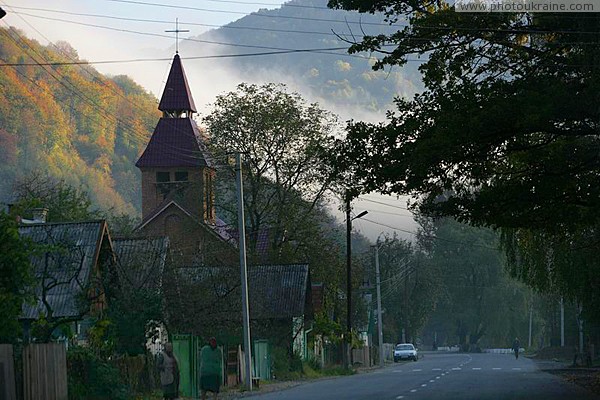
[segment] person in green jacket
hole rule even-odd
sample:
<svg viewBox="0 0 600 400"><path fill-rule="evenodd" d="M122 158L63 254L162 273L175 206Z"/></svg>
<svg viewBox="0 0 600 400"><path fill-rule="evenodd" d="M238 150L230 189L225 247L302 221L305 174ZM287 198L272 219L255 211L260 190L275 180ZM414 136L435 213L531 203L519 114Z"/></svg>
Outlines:
<svg viewBox="0 0 600 400"><path fill-rule="evenodd" d="M202 400L206 400L208 391L214 393L214 399L217 399L221 384L223 380L222 372L223 370L223 357L222 350L217 347L217 340L212 336L209 340L209 344L202 347L200 357L200 385Z"/></svg>

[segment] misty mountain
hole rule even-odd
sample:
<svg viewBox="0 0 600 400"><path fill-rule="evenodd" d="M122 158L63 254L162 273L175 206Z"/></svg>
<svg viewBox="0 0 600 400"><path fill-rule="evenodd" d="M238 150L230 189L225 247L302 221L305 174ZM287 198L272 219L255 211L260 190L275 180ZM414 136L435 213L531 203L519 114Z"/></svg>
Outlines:
<svg viewBox="0 0 600 400"><path fill-rule="evenodd" d="M218 51L223 55L238 55L228 59L228 67L243 81L279 81L287 83L294 89L301 88L301 94L310 93L311 100L316 100L331 106L335 109L360 110L379 113L390 108L395 96L412 97L421 85L417 62L408 62L406 66L373 72L372 66L377 55L364 53L351 55L346 52L350 41L359 40L364 35L388 34L401 29L402 21L391 26L385 22L383 16L327 9L326 0L293 0L274 10L262 9L220 28L192 38L181 45L183 53L206 54ZM249 54L283 52L291 49L304 50L325 49L329 50L250 56ZM211 44L206 42L230 43L236 46Z"/></svg>

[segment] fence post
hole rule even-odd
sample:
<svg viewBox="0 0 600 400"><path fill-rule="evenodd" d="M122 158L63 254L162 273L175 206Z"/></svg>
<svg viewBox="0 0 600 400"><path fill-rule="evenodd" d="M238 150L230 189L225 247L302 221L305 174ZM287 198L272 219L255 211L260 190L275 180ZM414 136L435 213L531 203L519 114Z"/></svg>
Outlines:
<svg viewBox="0 0 600 400"><path fill-rule="evenodd" d="M9 344L0 344L0 399L12 400L16 400L15 379L13 352L13 347Z"/></svg>

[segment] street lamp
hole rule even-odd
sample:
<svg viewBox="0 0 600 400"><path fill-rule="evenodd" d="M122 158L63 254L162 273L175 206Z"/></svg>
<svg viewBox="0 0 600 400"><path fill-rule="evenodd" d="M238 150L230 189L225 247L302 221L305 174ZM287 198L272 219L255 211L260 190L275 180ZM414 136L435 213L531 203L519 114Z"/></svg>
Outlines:
<svg viewBox="0 0 600 400"><path fill-rule="evenodd" d="M350 367L352 366L351 336L352 329L351 296L352 287L351 274L351 241L352 221L362 217L368 213L368 211L364 211L353 217L351 217L350 195L346 195L346 212L347 238L347 311L347 342L348 346L347 357Z"/></svg>

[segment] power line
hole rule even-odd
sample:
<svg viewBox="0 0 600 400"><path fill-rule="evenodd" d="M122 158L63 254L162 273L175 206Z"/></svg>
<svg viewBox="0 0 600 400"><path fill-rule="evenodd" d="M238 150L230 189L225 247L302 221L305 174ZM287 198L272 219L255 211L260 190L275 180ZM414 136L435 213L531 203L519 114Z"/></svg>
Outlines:
<svg viewBox="0 0 600 400"><path fill-rule="evenodd" d="M74 24L84 26L135 34L147 36L159 37L173 39L170 35L159 34L132 30L128 29L111 27L102 25L85 23L58 18L47 17L26 13L18 12L14 12L14 14L19 14L41 19ZM206 40L189 38L184 38L180 40L206 44L235 47L248 48L283 51L292 51L296 52L301 51L307 51L302 49L294 49L255 45L232 43ZM323 51L326 55L328 51L339 50L346 50L349 48L347 47L339 47L328 49L306 49L312 52L318 52ZM349 54L337 53L329 53L338 56L347 55Z"/></svg>
<svg viewBox="0 0 600 400"><path fill-rule="evenodd" d="M281 7L286 7L301 8L314 9L331 10L328 7L314 6L285 3L275 3L253 2L247 2L231 0L204 0L206 1L218 3L226 3L231 4L250 5L268 6ZM129 1L112 0L105 0L108 1L122 3L133 3Z"/></svg>
<svg viewBox="0 0 600 400"><path fill-rule="evenodd" d="M401 217L413 217L413 214L400 214L396 212L388 212L379 210L369 209L369 213L376 213L380 214L391 215Z"/></svg>
<svg viewBox="0 0 600 400"><path fill-rule="evenodd" d="M410 211L407 207L403 207L398 205L394 205L387 203L370 199L365 197L366 196L359 196L357 197L361 200L387 206L389 207L396 208L404 210Z"/></svg>
<svg viewBox="0 0 600 400"><path fill-rule="evenodd" d="M123 21L162 24L172 24L172 21L163 20L147 19L121 17L110 15L106 15L74 12L70 11L41 8L14 6L10 6L11 8L16 9L54 13L78 16L83 16L87 17L109 19ZM179 21L179 25L198 26L211 28L228 29L248 30L273 32L305 34L331 36L337 36L334 32L311 31L281 29L257 27L233 26L229 24L224 25L220 25L200 23Z"/></svg>
<svg viewBox="0 0 600 400"><path fill-rule="evenodd" d="M248 13L224 10L219 10L186 6L172 5L148 2L128 0L106 0L114 2L133 4L148 6L179 9L208 12L238 15L247 16L254 16L272 18L276 18L313 21L324 22L331 22L343 24L382 26L394 26L394 24L370 22L340 20L323 18L316 18L267 14L261 14L257 12ZM345 12L351 13L349 10Z"/></svg>
<svg viewBox="0 0 600 400"><path fill-rule="evenodd" d="M483 248L496 251L500 251L501 249L488 246L478 244L452 240L443 238L438 236L429 236L428 239L438 240L450 243L458 244L476 247ZM374 221L364 217L360 219L374 224L392 229L410 234L416 236L418 235L418 233L386 224Z"/></svg>

